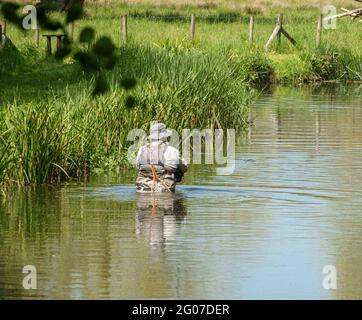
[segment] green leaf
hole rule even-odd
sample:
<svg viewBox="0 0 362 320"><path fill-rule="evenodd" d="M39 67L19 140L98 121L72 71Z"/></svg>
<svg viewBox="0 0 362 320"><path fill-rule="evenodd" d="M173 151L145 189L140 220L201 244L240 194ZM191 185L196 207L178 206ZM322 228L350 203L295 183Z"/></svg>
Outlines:
<svg viewBox="0 0 362 320"><path fill-rule="evenodd" d="M56 21L52 21L48 20L44 25L43 23L43 27L48 30L55 31L62 28L62 24L61 23Z"/></svg>
<svg viewBox="0 0 362 320"><path fill-rule="evenodd" d="M128 96L126 99L125 104L126 107L130 109L134 107L136 103L136 99L132 96Z"/></svg>
<svg viewBox="0 0 362 320"><path fill-rule="evenodd" d="M21 17L17 14L17 10L21 7L17 4L8 2L6 2L1 5L1 11L5 19L15 24L20 28L22 28L22 21Z"/></svg>
<svg viewBox="0 0 362 320"><path fill-rule="evenodd" d="M90 72L95 72L100 70L100 66L99 62L97 58L94 54L86 52L78 51L74 56L74 57L80 64L85 71Z"/></svg>
<svg viewBox="0 0 362 320"><path fill-rule="evenodd" d="M53 21L49 19L45 10L43 7L39 7L37 10L37 22L42 29L50 30L54 31L62 28L62 24L61 23L57 21Z"/></svg>
<svg viewBox="0 0 362 320"><path fill-rule="evenodd" d="M68 46L71 45L71 42L68 36L69 35L65 35L63 38L63 42L62 40L64 46Z"/></svg>
<svg viewBox="0 0 362 320"><path fill-rule="evenodd" d="M72 50L70 46L63 46L63 47L57 50L54 56L57 60L61 60L63 59L70 54Z"/></svg>
<svg viewBox="0 0 362 320"><path fill-rule="evenodd" d="M106 92L109 90L109 86L107 81L103 74L99 74L96 79L95 87L92 94L93 96L105 93Z"/></svg>
<svg viewBox="0 0 362 320"><path fill-rule="evenodd" d="M121 85L124 89L129 90L135 87L136 83L137 83L135 79L133 78L126 78L121 80Z"/></svg>
<svg viewBox="0 0 362 320"><path fill-rule="evenodd" d="M79 40L82 43L87 43L91 42L94 38L95 34L94 29L89 27L84 27L86 28L83 28L80 35Z"/></svg>
<svg viewBox="0 0 362 320"><path fill-rule="evenodd" d="M103 59L103 64L104 68L110 70L108 69L113 69L113 68L115 65L118 59L117 60L117 56L113 55L114 56L106 57Z"/></svg>
<svg viewBox="0 0 362 320"><path fill-rule="evenodd" d="M81 4L77 4L73 6L67 11L66 22L69 23L79 19L83 16L83 5Z"/></svg>
<svg viewBox="0 0 362 320"><path fill-rule="evenodd" d="M15 3L9 2L3 2L1 5L2 12L7 12L11 11L12 12L17 11L20 7L20 5Z"/></svg>
<svg viewBox="0 0 362 320"><path fill-rule="evenodd" d="M97 54L101 56L111 56L114 54L115 48L115 47L111 40L107 37L102 37L94 44L93 49L93 51Z"/></svg>

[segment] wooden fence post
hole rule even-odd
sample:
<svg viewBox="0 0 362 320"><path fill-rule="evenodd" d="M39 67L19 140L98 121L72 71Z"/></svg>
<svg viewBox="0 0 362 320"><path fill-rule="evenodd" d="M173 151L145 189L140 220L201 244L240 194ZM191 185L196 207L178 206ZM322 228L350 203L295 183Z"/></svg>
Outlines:
<svg viewBox="0 0 362 320"><path fill-rule="evenodd" d="M37 28L35 30L34 39L35 45L38 49L39 48L40 40L40 30L41 29Z"/></svg>
<svg viewBox="0 0 362 320"><path fill-rule="evenodd" d="M193 13L191 16L191 25L190 27L192 41L194 39L195 35L195 16Z"/></svg>
<svg viewBox="0 0 362 320"><path fill-rule="evenodd" d="M280 28L281 31L283 27L283 13L280 13L278 16L277 24ZM277 36L278 44L279 46L281 43L281 32L279 32Z"/></svg>
<svg viewBox="0 0 362 320"><path fill-rule="evenodd" d="M3 20L2 23L2 33L5 37L7 32L6 28L7 26L6 20Z"/></svg>
<svg viewBox="0 0 362 320"><path fill-rule="evenodd" d="M296 45L296 42L294 38L284 29L283 24L283 15L282 13L278 15L278 19L277 24L270 37L265 46L265 49L269 49L268 48L274 39L276 38L278 39L278 43L280 46L281 40L281 36L283 35L294 45Z"/></svg>
<svg viewBox="0 0 362 320"><path fill-rule="evenodd" d="M323 20L323 15L320 15L318 19L317 26L316 42L316 46L319 47L321 43L321 36Z"/></svg>
<svg viewBox="0 0 362 320"><path fill-rule="evenodd" d="M74 21L73 21L69 23L68 26L68 36L71 41L73 40L74 34L74 29L75 25Z"/></svg>
<svg viewBox="0 0 362 320"><path fill-rule="evenodd" d="M250 16L249 33L249 45L252 45L253 44L254 34L254 16Z"/></svg>
<svg viewBox="0 0 362 320"><path fill-rule="evenodd" d="M3 27L1 23L0 24L0 49L3 45Z"/></svg>
<svg viewBox="0 0 362 320"><path fill-rule="evenodd" d="M56 46L57 50L60 50L62 47L62 35L57 35L56 38Z"/></svg>
<svg viewBox="0 0 362 320"><path fill-rule="evenodd" d="M121 17L122 33L122 35L123 43L126 44L128 43L128 20L127 15L125 15Z"/></svg>
<svg viewBox="0 0 362 320"><path fill-rule="evenodd" d="M50 36L46 36L46 54L47 56L51 56L52 52L51 42L51 38Z"/></svg>
<svg viewBox="0 0 362 320"><path fill-rule="evenodd" d="M273 31L265 46L265 49L269 49L268 48L271 44L274 39L280 36L281 36L281 28L279 24L277 24L277 25Z"/></svg>

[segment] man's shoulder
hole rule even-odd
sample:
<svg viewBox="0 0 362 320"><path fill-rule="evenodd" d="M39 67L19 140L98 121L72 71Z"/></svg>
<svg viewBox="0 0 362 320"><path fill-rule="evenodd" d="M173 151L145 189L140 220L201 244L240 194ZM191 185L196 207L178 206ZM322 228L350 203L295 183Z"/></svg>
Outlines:
<svg viewBox="0 0 362 320"><path fill-rule="evenodd" d="M167 144L166 147L166 152L179 153L179 150L178 149L174 147L169 144Z"/></svg>
<svg viewBox="0 0 362 320"><path fill-rule="evenodd" d="M147 146L145 145L141 146L140 146L138 150L139 152L139 153L143 151Z"/></svg>

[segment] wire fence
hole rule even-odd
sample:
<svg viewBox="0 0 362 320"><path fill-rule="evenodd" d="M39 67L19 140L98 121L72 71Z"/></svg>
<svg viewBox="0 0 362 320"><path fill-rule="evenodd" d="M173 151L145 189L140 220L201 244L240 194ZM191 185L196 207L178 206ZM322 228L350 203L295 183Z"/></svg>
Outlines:
<svg viewBox="0 0 362 320"><path fill-rule="evenodd" d="M303 23L308 24L313 24L316 31L316 43L318 47L321 43L322 23L322 15L316 16L312 15L304 16L297 16L280 14L276 16L250 15L250 14L234 12L209 14L202 14L198 15L185 13L160 13L151 10L147 11L132 11L125 15L107 14L84 17L86 21L105 21L110 20L117 21L121 21L120 29L122 42L127 43L129 38L128 33L128 18L134 20L144 20L157 22L176 23L184 23L190 25L190 35L193 40L195 37L195 25L198 23L221 24L234 23L249 24L248 41L250 45L254 43L254 24L267 25L275 25L274 30L270 36L268 42L264 45L267 49L275 39L280 43L281 37L285 37L295 46L297 42L293 37L284 27L283 23L299 24ZM57 49L63 45L59 39L59 35L48 35L47 42L47 55L51 55L52 48L52 38L57 37ZM2 34L6 36L6 23L0 21L0 46L2 43ZM39 43L41 38L39 29L35 30L34 39L36 47L39 47ZM68 24L68 36L73 39L74 27L74 23Z"/></svg>
<svg viewBox="0 0 362 320"><path fill-rule="evenodd" d="M211 24L222 23L248 23L250 19L250 16L254 16L258 23L265 24L273 24L276 20L276 16L267 16L250 14L234 13L218 13L216 14L196 14L197 21ZM127 12L127 16L133 19L142 20L146 20L158 22L175 23L179 22L188 23L190 20L191 14L167 13L168 14L157 13L150 11L141 12L135 11ZM306 23L316 21L318 15L311 15L309 16L290 16L285 18L285 22L292 21L298 23ZM85 17L88 20L112 20L119 19L119 15L111 14L113 15L101 15Z"/></svg>

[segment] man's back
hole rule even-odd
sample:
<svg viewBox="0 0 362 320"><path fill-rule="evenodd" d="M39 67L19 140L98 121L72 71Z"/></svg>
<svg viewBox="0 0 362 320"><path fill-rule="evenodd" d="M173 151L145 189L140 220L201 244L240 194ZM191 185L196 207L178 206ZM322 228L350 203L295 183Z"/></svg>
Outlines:
<svg viewBox="0 0 362 320"><path fill-rule="evenodd" d="M175 173L178 169L185 173L187 169L187 165L186 161L180 158L179 150L171 146L165 141L153 141L146 145L141 147L138 153L136 162L139 172L136 183L138 191L145 192L167 192L167 191L171 192L175 191L176 180Z"/></svg>

